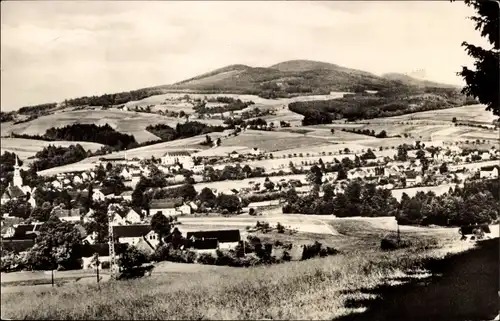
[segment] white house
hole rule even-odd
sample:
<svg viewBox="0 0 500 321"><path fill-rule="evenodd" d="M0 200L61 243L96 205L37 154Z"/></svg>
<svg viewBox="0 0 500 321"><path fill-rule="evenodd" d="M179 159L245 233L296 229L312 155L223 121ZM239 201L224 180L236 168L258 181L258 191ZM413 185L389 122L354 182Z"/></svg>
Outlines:
<svg viewBox="0 0 500 321"><path fill-rule="evenodd" d="M183 165L183 168L187 168L184 165L188 165L189 167L192 162L192 158L190 153L186 151L170 151L166 153L165 153L163 157L161 157L161 163L164 165L170 165L179 164Z"/></svg>
<svg viewBox="0 0 500 321"><path fill-rule="evenodd" d="M201 165L194 165L191 170L194 171L192 172L197 174L199 173L203 173L205 169L205 165L203 164L199 164Z"/></svg>
<svg viewBox="0 0 500 321"><path fill-rule="evenodd" d="M188 204L184 204L182 205L178 207L177 206L177 211L178 211L182 214L186 214L184 215L190 214L192 213L192 209Z"/></svg>
<svg viewBox="0 0 500 321"><path fill-rule="evenodd" d="M81 184L83 181L81 177L77 175L76 174L73 178L73 184Z"/></svg>
<svg viewBox="0 0 500 321"><path fill-rule="evenodd" d="M50 215L54 215L58 217L61 221L72 222L79 222L81 218L79 209L73 209L69 210L60 208L62 207L58 206L54 207Z"/></svg>
<svg viewBox="0 0 500 321"><path fill-rule="evenodd" d="M496 166L492 166L490 167L484 167L480 169L480 178L498 178L498 167Z"/></svg>
<svg viewBox="0 0 500 321"><path fill-rule="evenodd" d="M421 184L422 182L422 176L417 173L418 172L413 171L409 171L405 173L406 181L407 186L413 186L417 184Z"/></svg>
<svg viewBox="0 0 500 321"><path fill-rule="evenodd" d="M114 226L124 225L126 224L125 220L119 213L115 213L111 221L111 225Z"/></svg>
<svg viewBox="0 0 500 321"><path fill-rule="evenodd" d="M488 152L484 152L480 155L482 160L490 160L491 158L491 154Z"/></svg>
<svg viewBox="0 0 500 321"><path fill-rule="evenodd" d="M183 200L179 199L154 199L150 204L150 216L152 216L156 214L161 212L163 215L168 216L173 216L177 215L177 209L176 211L177 206L181 205Z"/></svg>
<svg viewBox="0 0 500 321"><path fill-rule="evenodd" d="M62 185L60 181L56 180L55 180L51 182L51 184L54 188L58 189L62 188Z"/></svg>
<svg viewBox="0 0 500 321"><path fill-rule="evenodd" d="M149 243L155 247L159 244L159 238L157 234L152 230L150 225L129 225L113 226L113 233L115 238L119 243L133 245L137 245L141 239L146 239Z"/></svg>
<svg viewBox="0 0 500 321"><path fill-rule="evenodd" d="M262 152L259 148L255 148L255 147L251 149L250 153L255 156L261 155L262 153Z"/></svg>
<svg viewBox="0 0 500 321"><path fill-rule="evenodd" d="M84 172L81 174L81 177L83 181L88 181L90 179L90 175Z"/></svg>
<svg viewBox="0 0 500 321"><path fill-rule="evenodd" d="M84 223L88 223L88 222L92 221L92 218L94 214L95 213L93 209L89 209L89 210L83 217L83 221Z"/></svg>
<svg viewBox="0 0 500 321"><path fill-rule="evenodd" d="M124 219L126 223L131 224L136 224L141 222L141 217L137 212L132 209L131 208L127 214L126 214Z"/></svg>
<svg viewBox="0 0 500 321"><path fill-rule="evenodd" d="M124 167L121 172L120 175L126 180L130 180L132 177L132 173L127 169L129 168Z"/></svg>
<svg viewBox="0 0 500 321"><path fill-rule="evenodd" d="M103 201L107 198L106 197L103 192L99 189L95 189L94 191L93 189L92 197L93 201Z"/></svg>

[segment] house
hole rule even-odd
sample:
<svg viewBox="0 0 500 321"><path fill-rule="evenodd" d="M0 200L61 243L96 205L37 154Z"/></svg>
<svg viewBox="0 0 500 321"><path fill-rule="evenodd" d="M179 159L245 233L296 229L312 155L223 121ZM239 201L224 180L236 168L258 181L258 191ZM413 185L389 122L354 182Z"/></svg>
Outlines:
<svg viewBox="0 0 500 321"><path fill-rule="evenodd" d="M203 173L205 169L205 165L203 164L199 164L201 165L194 165L191 170L196 174Z"/></svg>
<svg viewBox="0 0 500 321"><path fill-rule="evenodd" d="M89 209L89 211L85 214L83 216L83 223L87 223L93 220L93 216L95 212L93 209Z"/></svg>
<svg viewBox="0 0 500 321"><path fill-rule="evenodd" d="M150 225L138 225L129 225L113 226L113 233L115 238L118 242L122 244L137 245L142 238L145 238L154 248L158 245L160 241L157 233L152 230Z"/></svg>
<svg viewBox="0 0 500 321"><path fill-rule="evenodd" d="M412 186L423 183L422 182L422 176L417 173L418 172L412 171L407 171L406 173L405 171L406 182L407 186Z"/></svg>
<svg viewBox="0 0 500 321"><path fill-rule="evenodd" d="M62 184L60 181L56 179L57 180L52 181L51 184L54 188L59 189L61 189L63 185Z"/></svg>
<svg viewBox="0 0 500 321"><path fill-rule="evenodd" d="M129 180L132 179L132 174L128 169L127 167L124 167L121 172L120 174L125 180Z"/></svg>
<svg viewBox="0 0 500 321"><path fill-rule="evenodd" d="M237 151L231 151L233 152L229 153L229 157L233 159L237 159L241 156L240 155Z"/></svg>
<svg viewBox="0 0 500 321"><path fill-rule="evenodd" d="M73 178L73 184L81 184L83 181L81 177L77 175L76 174Z"/></svg>
<svg viewBox="0 0 500 321"><path fill-rule="evenodd" d="M9 227L3 236L3 239L16 240L22 240L35 239L38 231L40 227L43 223L36 223L32 224L16 224L11 227Z"/></svg>
<svg viewBox="0 0 500 321"><path fill-rule="evenodd" d="M111 258L109 254L109 247L108 243L100 243L96 244L85 244L82 248L82 256L83 264L82 269L95 269L95 265L92 263L94 255L97 254L100 262L99 268L103 269L102 263L111 261ZM115 254L119 255L125 250L126 246L123 244L116 243L115 246Z"/></svg>
<svg viewBox="0 0 500 321"><path fill-rule="evenodd" d="M132 195L133 191L126 191L122 193L117 197L124 199L123 200L131 202L132 200Z"/></svg>
<svg viewBox="0 0 500 321"><path fill-rule="evenodd" d="M136 224L141 222L141 217L137 212L132 209L130 209L126 215L124 217L125 223L130 224Z"/></svg>
<svg viewBox="0 0 500 321"><path fill-rule="evenodd" d="M498 178L498 166L489 166L485 167L482 167L480 170L480 178Z"/></svg>
<svg viewBox="0 0 500 321"><path fill-rule="evenodd" d="M163 157L161 157L161 163L164 165L170 165L179 164L183 165L183 168L186 168L185 164L189 166L191 162L192 164L192 158L190 153L186 151L170 151L166 153L165 153Z"/></svg>
<svg viewBox="0 0 500 321"><path fill-rule="evenodd" d="M116 212L115 212L113 217L111 221L111 225L113 226L126 225L126 223L124 217L125 215L122 216L120 213Z"/></svg>
<svg viewBox="0 0 500 321"><path fill-rule="evenodd" d="M104 201L106 198L105 194L99 189L94 189L92 195L92 200L95 201Z"/></svg>
<svg viewBox="0 0 500 321"><path fill-rule="evenodd" d="M490 160L491 158L491 154L488 152L484 152L480 155L482 160Z"/></svg>
<svg viewBox="0 0 500 321"><path fill-rule="evenodd" d="M26 197L25 193L20 187L16 185L10 184L5 190L1 197L0 201L2 205L10 201L15 200L20 200Z"/></svg>
<svg viewBox="0 0 500 321"><path fill-rule="evenodd" d="M350 179L363 178L367 176L367 173L363 170L359 168L354 168L356 169L349 170L348 173L348 179Z"/></svg>
<svg viewBox="0 0 500 321"><path fill-rule="evenodd" d="M81 177L83 181L87 181L90 180L90 175L84 172L81 174Z"/></svg>
<svg viewBox="0 0 500 321"><path fill-rule="evenodd" d="M178 211L182 214L187 215L192 213L192 209L190 205L186 204L180 205L182 206L177 207L177 211Z"/></svg>
<svg viewBox="0 0 500 321"><path fill-rule="evenodd" d="M51 215L57 216L61 221L74 222L79 221L81 220L80 213L80 209L70 209L72 210L63 209L59 206L55 206L57 207L54 207L51 213Z"/></svg>
<svg viewBox="0 0 500 321"><path fill-rule="evenodd" d="M255 156L261 155L262 153L263 152L259 149L254 147L254 148L251 149L250 153Z"/></svg>
<svg viewBox="0 0 500 321"><path fill-rule="evenodd" d="M168 216L175 216L177 213L176 208L181 205L183 204L182 199L156 199L151 201L149 208L150 208L150 216L152 216L156 214L161 212L163 215Z"/></svg>
<svg viewBox="0 0 500 321"><path fill-rule="evenodd" d="M215 230L207 231L187 232L186 238L191 242L195 242L198 240L206 240L208 239L217 240L217 248L231 249L237 246L241 240L240 230ZM208 241L213 243L214 245L215 241Z"/></svg>

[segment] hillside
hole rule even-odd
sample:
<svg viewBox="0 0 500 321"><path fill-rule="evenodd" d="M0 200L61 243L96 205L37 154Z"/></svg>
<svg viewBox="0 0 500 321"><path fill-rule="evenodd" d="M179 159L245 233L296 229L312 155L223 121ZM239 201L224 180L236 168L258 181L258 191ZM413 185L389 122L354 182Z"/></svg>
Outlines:
<svg viewBox="0 0 500 321"><path fill-rule="evenodd" d="M266 98L288 97L299 94L326 94L332 91L353 91L361 89L368 90L384 90L402 87L414 87L421 88L425 87L454 88L454 86L416 79L402 74L392 73L380 76L364 71L349 68L330 63L307 60L290 60L267 67L252 67L240 64L227 66L177 83L172 85L156 87L166 90L201 91L209 93L225 92L253 94Z"/></svg>
<svg viewBox="0 0 500 321"><path fill-rule="evenodd" d="M391 80L380 77L367 72L347 68L329 63L305 60L291 60L268 67L251 67L244 65L233 65L221 68L213 71L172 85L157 87L169 90L184 90L214 92L229 91L227 92L254 94L267 98L280 97L287 97L291 95L300 93L317 94L324 94L333 91L350 91L360 86L376 90L390 87L398 84Z"/></svg>
<svg viewBox="0 0 500 321"><path fill-rule="evenodd" d="M425 87L430 87L451 88L458 88L458 86L434 82L431 81L418 79L404 74L398 73L387 73L382 75L382 77L383 77L390 80L402 82L404 84L408 86Z"/></svg>

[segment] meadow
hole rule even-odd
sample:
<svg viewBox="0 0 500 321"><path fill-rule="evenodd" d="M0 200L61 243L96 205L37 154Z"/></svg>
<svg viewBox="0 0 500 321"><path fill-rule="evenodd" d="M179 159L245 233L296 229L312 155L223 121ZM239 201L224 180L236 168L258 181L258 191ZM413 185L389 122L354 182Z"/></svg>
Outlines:
<svg viewBox="0 0 500 321"><path fill-rule="evenodd" d="M384 315L393 315L392 320L410 320L413 312L423 320L440 320L451 313L464 319L492 319L498 312L495 277L498 281L498 240L486 241L475 248L454 256L445 254L465 250L450 247L456 242L456 236L451 235L437 245L429 239L417 246L390 252L383 252L377 249L361 249L354 251L344 251L339 255L283 264L239 269L235 268L215 267L208 269L192 269L193 273L154 273L152 277L128 281L110 281L102 284L99 292L94 284L74 284L44 291L3 294L1 300L3 317L19 319L63 319L67 320L88 319L147 319L151 320L170 319L180 320L193 319L296 319L383 320ZM375 243L379 242L378 234L367 235ZM344 226L343 232L355 230L354 226ZM430 275L439 273L445 276L429 279ZM411 239L413 235L403 233L403 238ZM477 266L481 266L481 273L473 273ZM399 304L385 304L380 300L395 302ZM427 284L426 291L421 291L421 284ZM430 309L421 309L424 302L428 305ZM379 305L385 308L380 312Z"/></svg>
<svg viewBox="0 0 500 321"><path fill-rule="evenodd" d="M2 154L5 151L16 153L24 162L29 158L34 156L38 152L42 150L49 145L53 145L57 146L66 147L76 144L80 144L85 150L89 150L94 151L99 150L103 145L101 144L90 142L58 141L53 141L55 142L28 139L16 138L0 138L0 149Z"/></svg>

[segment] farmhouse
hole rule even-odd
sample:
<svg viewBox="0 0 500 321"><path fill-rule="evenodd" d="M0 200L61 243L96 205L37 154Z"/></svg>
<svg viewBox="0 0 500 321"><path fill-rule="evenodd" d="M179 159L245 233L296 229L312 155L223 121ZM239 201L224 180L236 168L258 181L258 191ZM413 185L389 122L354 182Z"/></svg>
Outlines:
<svg viewBox="0 0 500 321"><path fill-rule="evenodd" d="M43 223L35 223L33 224L16 224L11 227L8 228L6 232L3 236L4 239L17 240L22 240L35 239L36 237L37 232Z"/></svg>
<svg viewBox="0 0 500 321"><path fill-rule="evenodd" d="M237 151L231 151L233 152L229 153L229 157L233 159L237 159L241 156L240 155Z"/></svg>
<svg viewBox="0 0 500 321"><path fill-rule="evenodd" d="M94 189L92 195L92 200L95 201L104 201L106 199L106 195L99 189Z"/></svg>
<svg viewBox="0 0 500 321"><path fill-rule="evenodd" d="M480 170L480 178L498 178L498 166L490 166L486 167L482 167Z"/></svg>
<svg viewBox="0 0 500 321"><path fill-rule="evenodd" d="M161 213L166 216L173 216L177 214L177 212L176 208L181 205L183 204L182 199L156 199L151 201L150 206L150 215L152 216L158 213Z"/></svg>
<svg viewBox="0 0 500 321"><path fill-rule="evenodd" d="M422 183L422 176L420 175L415 171L407 171L406 173L405 171L406 182L408 187L414 186L414 185Z"/></svg>
<svg viewBox="0 0 500 321"><path fill-rule="evenodd" d="M65 221L70 222L80 221L80 210L78 209L70 209L72 210L63 209L59 206L55 206L51 213L51 215L57 216L61 221Z"/></svg>
<svg viewBox="0 0 500 321"><path fill-rule="evenodd" d="M115 238L119 243L133 245L137 245L141 239L145 239L155 248L159 242L159 238L157 234L152 230L150 225L122 225L120 226L113 226L113 233Z"/></svg>
<svg viewBox="0 0 500 321"><path fill-rule="evenodd" d="M166 153L165 153L163 157L161 157L161 163L164 165L171 165L180 164L185 168L192 167L191 164L193 163L192 158L190 153L186 151L170 151Z"/></svg>
<svg viewBox="0 0 500 321"><path fill-rule="evenodd" d="M19 200L26 197L26 195L22 190L22 189L17 186L10 184L5 190L1 197L1 203L2 205L12 200Z"/></svg>
<svg viewBox="0 0 500 321"><path fill-rule="evenodd" d="M235 230L217 230L207 231L187 232L186 238L191 242L195 242L201 240L217 240L217 248L231 249L237 246L241 240L240 230ZM213 245L216 241L208 241Z"/></svg>

